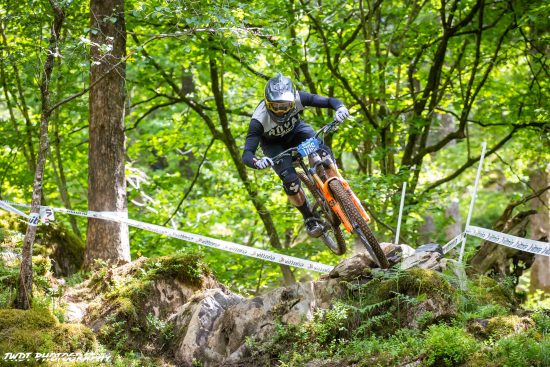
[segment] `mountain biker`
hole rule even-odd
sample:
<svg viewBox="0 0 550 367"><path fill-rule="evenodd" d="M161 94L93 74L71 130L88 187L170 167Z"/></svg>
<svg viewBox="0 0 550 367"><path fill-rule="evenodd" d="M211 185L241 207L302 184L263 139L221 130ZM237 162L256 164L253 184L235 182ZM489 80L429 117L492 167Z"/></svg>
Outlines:
<svg viewBox="0 0 550 367"><path fill-rule="evenodd" d="M301 187L299 178L293 166L291 157L284 157L277 165L270 159L288 148L297 146L308 138L315 136L315 131L301 119L300 113L307 107L331 108L336 111L334 119L340 123L350 115L343 102L336 98L330 98L296 90L291 79L280 74L268 80L264 90L264 99L258 104L252 116L246 138L242 160L248 166L255 169L264 169L271 166L282 181L284 190L289 200L302 214L308 234L313 237L319 237L322 233L323 229L314 215ZM321 156L325 157L333 152L323 143ZM254 156L259 144L265 156L261 159Z"/></svg>

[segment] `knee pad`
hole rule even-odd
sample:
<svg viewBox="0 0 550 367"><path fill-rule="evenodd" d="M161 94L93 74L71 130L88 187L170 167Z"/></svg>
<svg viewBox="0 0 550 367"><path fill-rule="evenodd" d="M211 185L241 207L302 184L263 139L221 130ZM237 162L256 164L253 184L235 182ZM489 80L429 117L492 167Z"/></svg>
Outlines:
<svg viewBox="0 0 550 367"><path fill-rule="evenodd" d="M294 195L298 194L300 190L300 181L296 172L293 169L292 171L284 170L281 174L281 178L283 183L283 187L286 194L291 196Z"/></svg>

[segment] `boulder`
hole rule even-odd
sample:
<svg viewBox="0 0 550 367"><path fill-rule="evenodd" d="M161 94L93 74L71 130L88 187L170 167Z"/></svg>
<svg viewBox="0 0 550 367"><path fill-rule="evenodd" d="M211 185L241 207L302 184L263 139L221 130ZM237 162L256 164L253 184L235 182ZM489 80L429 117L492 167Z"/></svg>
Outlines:
<svg viewBox="0 0 550 367"><path fill-rule="evenodd" d="M228 345L231 341L227 332L223 327L223 315L226 315L229 307L242 303L245 298L220 289L209 289L191 298L189 302L183 305L177 313L168 320L174 323L175 345L175 357L179 364L191 366L194 359L200 360L205 364L209 362L214 363L220 362L229 354Z"/></svg>
<svg viewBox="0 0 550 367"><path fill-rule="evenodd" d="M403 259L415 253L415 249L405 244L396 244L385 242L381 242L380 246L387 258L391 266L395 265ZM336 266L339 268L338 273L341 273L342 269L348 268L357 269L361 267L368 268L368 269L377 267L376 263L364 247L353 256L345 260ZM356 273L358 271L352 270Z"/></svg>
<svg viewBox="0 0 550 367"><path fill-rule="evenodd" d="M177 363L186 366L191 364L193 360L200 360L205 367L219 365L223 362L231 364L247 357L248 351L245 339L252 337L257 341L261 341L271 336L278 321L284 324L297 324L303 321L312 319L315 309L330 307L330 301L336 294L340 294L343 289L333 278L322 281L295 284L289 287L279 288L263 295L250 299L245 299L234 294L213 289L203 292L181 308L174 319L177 338L175 355Z"/></svg>
<svg viewBox="0 0 550 367"><path fill-rule="evenodd" d="M334 267L328 275L329 278L335 278L352 279L360 277L368 277L370 274L370 269L377 266L376 264L368 253L364 252L365 253L360 253L344 260Z"/></svg>

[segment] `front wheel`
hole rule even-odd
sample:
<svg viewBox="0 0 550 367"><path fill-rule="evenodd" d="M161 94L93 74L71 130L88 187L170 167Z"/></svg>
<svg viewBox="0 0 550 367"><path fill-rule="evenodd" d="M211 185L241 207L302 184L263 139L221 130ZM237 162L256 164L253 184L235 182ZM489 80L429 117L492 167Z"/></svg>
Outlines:
<svg viewBox="0 0 550 367"><path fill-rule="evenodd" d="M319 206L322 215L327 219L323 221L324 230L322 235L320 238L333 253L340 256L346 253L346 245L343 233L340 227L340 223L338 219L331 210L330 210L326 201L319 192L315 185L304 172L297 172L300 179L306 186Z"/></svg>
<svg viewBox="0 0 550 367"><path fill-rule="evenodd" d="M348 218L352 224L359 238L364 245L371 256L378 264L382 268L389 268L389 263L384 253L369 227L366 220L361 215L358 209L352 201L351 197L345 189L340 181L335 179L329 182L329 186L333 194L342 207Z"/></svg>

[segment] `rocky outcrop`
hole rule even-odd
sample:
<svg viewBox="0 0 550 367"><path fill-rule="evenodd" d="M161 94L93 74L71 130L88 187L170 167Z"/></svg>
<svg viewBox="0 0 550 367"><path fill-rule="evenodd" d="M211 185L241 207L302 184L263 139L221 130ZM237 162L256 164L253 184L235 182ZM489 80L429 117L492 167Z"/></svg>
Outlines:
<svg viewBox="0 0 550 367"><path fill-rule="evenodd" d="M170 325L170 338L163 341L165 355L169 354L179 366L192 366L195 361L200 361L204 367L217 366L223 363L230 365L247 358L248 353L247 338L260 342L272 336L277 324L295 324L312 319L318 310L329 309L335 298L348 294L352 283L368 284L379 271L367 253L360 253L343 261L318 280L276 289L258 297L247 299L226 289L207 273L193 282L172 278L166 274L151 273L149 260L141 259L119 268L103 270L103 278L90 281L83 287L94 291L69 292L65 297L68 307L80 310L79 318L100 334L109 335L117 332L109 329L109 322L122 318L128 323L125 332L130 341L126 341L128 347L142 346L138 350L153 350L151 343L155 344L155 340L140 340L138 335L155 332L146 324L139 321L153 316L162 325ZM420 253L405 245L381 244L392 265L399 263L404 268L413 267L439 270L443 268L440 249L425 248ZM405 318L414 328L417 316L429 312L435 318L445 318L453 309L446 300L427 298ZM402 289L408 284L405 278L398 282L398 292L415 294L419 292L415 278L410 281L410 289ZM395 292L383 289L376 291L383 297L393 297ZM145 278L148 289L138 289ZM135 335L130 331L138 329L142 333ZM433 284L424 279L418 284ZM136 282L130 278L140 273ZM149 347L142 345L149 343Z"/></svg>
<svg viewBox="0 0 550 367"><path fill-rule="evenodd" d="M343 291L343 286L334 278L320 281L295 284L289 287L279 288L262 296L251 299L245 299L240 296L217 289L210 289L195 297L187 304L182 306L178 313L174 316L176 338L175 343L175 357L179 364L190 365L194 359L199 360L206 366L216 366L223 361L229 363L238 361L247 355L246 338L251 337L260 341L272 335L277 322L285 324L296 324L312 318L314 311L320 308L328 308L332 299Z"/></svg>

